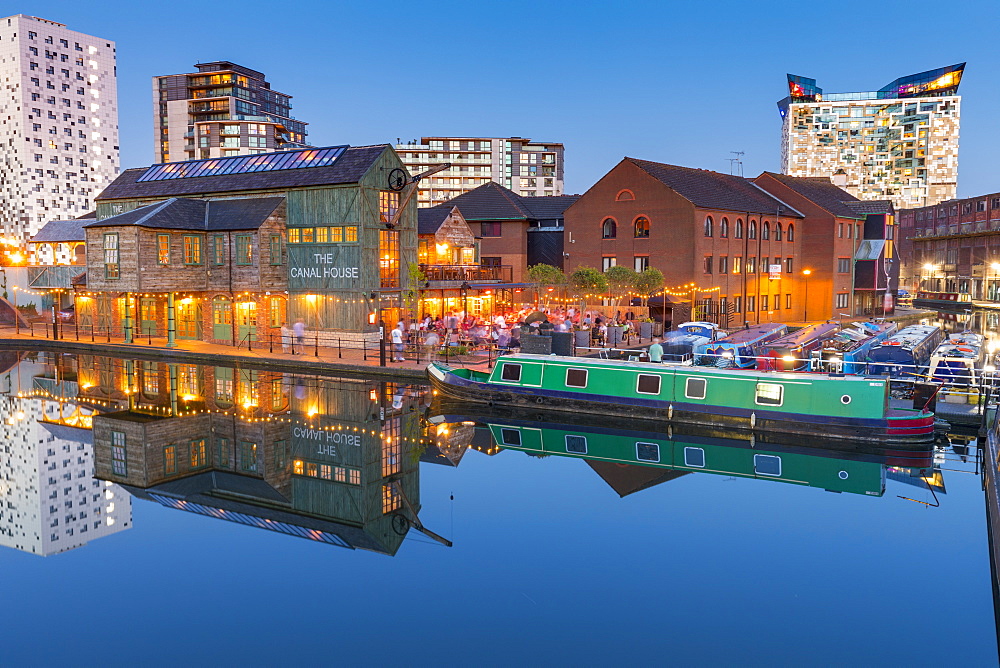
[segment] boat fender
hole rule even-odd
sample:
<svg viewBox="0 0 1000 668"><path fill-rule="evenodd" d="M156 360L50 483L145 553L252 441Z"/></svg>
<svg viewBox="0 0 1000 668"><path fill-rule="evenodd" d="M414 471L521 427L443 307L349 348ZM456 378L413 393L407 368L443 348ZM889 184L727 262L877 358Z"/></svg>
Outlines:
<svg viewBox="0 0 1000 668"><path fill-rule="evenodd" d="M751 434L749 442L749 446L751 449L755 448L755 435Z"/></svg>
<svg viewBox="0 0 1000 668"><path fill-rule="evenodd" d="M668 440L673 438L673 432L672 425L668 424L667 429Z"/></svg>
<svg viewBox="0 0 1000 668"><path fill-rule="evenodd" d="M668 419L672 420L673 418L673 406L671 402L668 407L668 411L667 416L668 414Z"/></svg>
<svg viewBox="0 0 1000 668"><path fill-rule="evenodd" d="M755 428L756 421L756 417L755 413L751 413L750 420L750 425L752 429Z"/></svg>

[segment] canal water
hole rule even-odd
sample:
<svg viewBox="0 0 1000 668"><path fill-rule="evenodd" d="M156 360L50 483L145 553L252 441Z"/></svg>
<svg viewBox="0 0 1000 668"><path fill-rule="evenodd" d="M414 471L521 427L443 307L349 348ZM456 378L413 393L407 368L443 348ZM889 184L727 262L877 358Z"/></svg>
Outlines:
<svg viewBox="0 0 1000 668"><path fill-rule="evenodd" d="M439 402L421 385L104 357L6 352L0 354L0 568L2 587L0 665L140 663L151 665L321 662L435 665L588 665L640 661L683 664L995 664L997 647L977 440L960 432L923 451L883 450L816 441L761 439L594 419L566 422L545 414L492 414Z"/></svg>

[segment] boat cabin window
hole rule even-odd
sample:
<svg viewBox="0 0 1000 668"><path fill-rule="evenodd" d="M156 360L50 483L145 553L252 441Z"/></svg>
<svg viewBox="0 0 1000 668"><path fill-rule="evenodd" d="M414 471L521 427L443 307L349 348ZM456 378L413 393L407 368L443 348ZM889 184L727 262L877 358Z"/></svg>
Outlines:
<svg viewBox="0 0 1000 668"><path fill-rule="evenodd" d="M501 379L506 381L517 382L521 380L521 364L505 363L501 371Z"/></svg>
<svg viewBox="0 0 1000 668"><path fill-rule="evenodd" d="M781 476L781 457L770 455L754 454L754 469L756 474L760 475L777 476Z"/></svg>
<svg viewBox="0 0 1000 668"><path fill-rule="evenodd" d="M757 383L756 388L756 396L755 400L758 405L765 405L778 406L782 405L783 399L783 386L779 384L769 383Z"/></svg>
<svg viewBox="0 0 1000 668"><path fill-rule="evenodd" d="M521 446L521 434L519 430L506 428L502 428L500 431L501 435L501 444L511 446Z"/></svg>
<svg viewBox="0 0 1000 668"><path fill-rule="evenodd" d="M685 393L686 398L700 399L704 399L706 395L707 380L702 378L686 378Z"/></svg>
<svg viewBox="0 0 1000 668"><path fill-rule="evenodd" d="M655 443L641 442L636 442L636 456L638 461L656 462L660 462L659 445Z"/></svg>
<svg viewBox="0 0 1000 668"><path fill-rule="evenodd" d="M587 454L587 441L586 437L578 435L565 435L565 445L567 453Z"/></svg>
<svg viewBox="0 0 1000 668"><path fill-rule="evenodd" d="M691 447L684 447L684 457L685 465L691 467L705 467L705 453L703 448Z"/></svg>
<svg viewBox="0 0 1000 668"><path fill-rule="evenodd" d="M587 386L588 372L586 369L581 369L571 368L566 370L566 376L565 385L568 387L575 387L584 388Z"/></svg>
<svg viewBox="0 0 1000 668"><path fill-rule="evenodd" d="M661 379L659 375L655 375L639 374L637 382L637 393L650 394L660 394Z"/></svg>

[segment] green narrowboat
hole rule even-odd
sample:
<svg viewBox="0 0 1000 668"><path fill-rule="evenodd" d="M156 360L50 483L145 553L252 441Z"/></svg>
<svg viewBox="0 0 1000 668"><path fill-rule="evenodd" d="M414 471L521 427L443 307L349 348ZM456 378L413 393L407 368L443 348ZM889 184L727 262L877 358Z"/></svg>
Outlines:
<svg viewBox="0 0 1000 668"><path fill-rule="evenodd" d="M882 497L885 489L886 460L875 453L868 455L853 454L820 448L790 447L767 443L755 443L752 438L743 440L707 438L688 435L666 438L661 434L637 431L596 430L517 421L487 423L493 439L499 447L539 455L554 455L626 465L638 465L691 473L697 472L780 482L821 488L830 491ZM929 453L924 459L930 462Z"/></svg>
<svg viewBox="0 0 1000 668"><path fill-rule="evenodd" d="M499 406L520 406L692 424L740 430L822 436L826 438L863 439L891 443L923 443L934 439L934 415L928 411L890 409L888 379L851 377L838 374L807 374L681 366L585 358L521 354L501 357L490 372L451 367L441 363L428 364L429 381L438 393L460 400Z"/></svg>

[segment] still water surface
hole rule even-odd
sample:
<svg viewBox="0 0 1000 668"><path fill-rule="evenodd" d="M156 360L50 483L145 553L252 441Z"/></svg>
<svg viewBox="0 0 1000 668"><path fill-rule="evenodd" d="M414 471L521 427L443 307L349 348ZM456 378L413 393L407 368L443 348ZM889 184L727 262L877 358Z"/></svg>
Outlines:
<svg viewBox="0 0 1000 668"><path fill-rule="evenodd" d="M584 420L566 425L540 415L484 415L466 407L437 405L422 386L102 357L5 354L0 381L0 547L2 586L0 664L126 663L173 664L328 662L434 664L593 664L640 660L686 664L994 664L997 655L982 493L975 440L960 435L926 452L852 451L819 442L752 443L701 433L663 433L662 428Z"/></svg>

